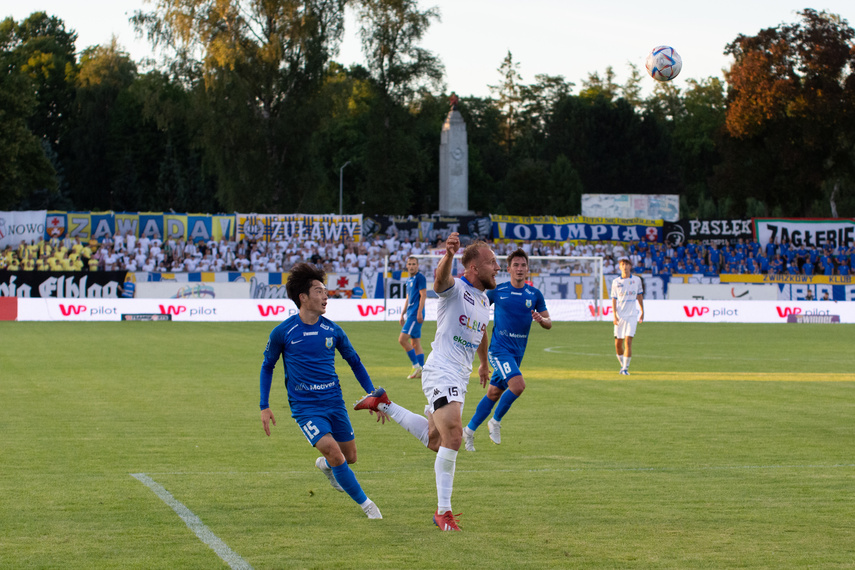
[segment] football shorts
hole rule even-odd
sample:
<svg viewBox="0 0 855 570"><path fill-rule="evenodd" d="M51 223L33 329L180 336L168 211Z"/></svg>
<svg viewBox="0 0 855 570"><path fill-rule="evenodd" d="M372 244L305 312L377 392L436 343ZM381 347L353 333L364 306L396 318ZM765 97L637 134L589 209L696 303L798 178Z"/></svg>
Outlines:
<svg viewBox="0 0 855 570"><path fill-rule="evenodd" d="M468 383L468 377L461 379L440 371L432 371L424 370L422 377L422 388L428 402L430 412L432 413L441 406L439 404L445 405L449 402L456 401L461 403L462 406L465 401L465 396Z"/></svg>
<svg viewBox="0 0 855 570"><path fill-rule="evenodd" d="M412 338L416 339L420 339L421 335L422 323L419 323L416 316L408 316L400 333L406 334Z"/></svg>
<svg viewBox="0 0 855 570"><path fill-rule="evenodd" d="M330 433L337 442L347 442L355 439L353 429L346 409L343 404L339 405L334 405L325 406L303 405L292 407L292 416L308 441L313 447L325 434Z"/></svg>
<svg viewBox="0 0 855 570"><path fill-rule="evenodd" d="M508 388L508 380L516 376L521 376L522 374L519 367L521 363L522 358L507 353L501 352L494 353L490 352L488 356L489 362L493 369L493 373L490 380L490 384L498 387L504 390Z"/></svg>
<svg viewBox="0 0 855 570"><path fill-rule="evenodd" d="M636 332L637 322L637 318L630 319L620 319L619 324L614 326L614 336L618 339L623 339L627 337L634 337Z"/></svg>

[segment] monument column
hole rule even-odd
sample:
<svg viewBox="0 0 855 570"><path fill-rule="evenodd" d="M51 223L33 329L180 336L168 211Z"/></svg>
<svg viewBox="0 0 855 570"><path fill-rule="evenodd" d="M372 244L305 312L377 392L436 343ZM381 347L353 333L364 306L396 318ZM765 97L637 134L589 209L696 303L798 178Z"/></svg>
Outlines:
<svg viewBox="0 0 855 570"><path fill-rule="evenodd" d="M439 213L446 215L473 215L468 206L468 146L465 122L457 109L457 97L453 92L450 99L451 107L441 131L440 156L439 170L440 174L439 189Z"/></svg>

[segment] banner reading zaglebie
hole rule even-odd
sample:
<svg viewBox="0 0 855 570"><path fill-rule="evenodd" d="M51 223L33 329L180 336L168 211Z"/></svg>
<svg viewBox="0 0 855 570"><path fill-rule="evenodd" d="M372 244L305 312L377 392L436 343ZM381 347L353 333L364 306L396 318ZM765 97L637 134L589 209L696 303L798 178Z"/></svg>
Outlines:
<svg viewBox="0 0 855 570"><path fill-rule="evenodd" d="M829 247L833 248L840 247L848 248L855 244L855 219L847 218L809 219L781 218L755 218L753 222L756 241L764 245L772 241L778 245L784 240L797 247L806 246L812 246L822 248Z"/></svg>

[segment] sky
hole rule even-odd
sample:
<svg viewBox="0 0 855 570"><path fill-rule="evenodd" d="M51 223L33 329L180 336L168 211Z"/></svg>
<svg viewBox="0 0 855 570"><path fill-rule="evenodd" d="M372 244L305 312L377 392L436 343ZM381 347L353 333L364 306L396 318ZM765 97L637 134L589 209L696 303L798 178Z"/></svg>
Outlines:
<svg viewBox="0 0 855 570"><path fill-rule="evenodd" d="M671 45L683 58L682 74L674 80L676 87L685 88L687 79L701 80L711 76L723 78L722 69L730 67L731 59L723 54L724 48L740 34L755 35L762 29L799 21L796 12L807 7L840 15L855 28L855 1L821 0L822 4L809 4L807 0L720 0L713 2L642 2L626 0L433 0L420 0L421 9L437 6L442 20L433 23L420 45L438 55L446 69L446 89L462 96L491 96L489 85L500 83L498 69L510 50L524 83L534 83L536 74L560 75L576 85L573 92L578 93L584 80L595 71L602 77L608 65L613 67L619 85L628 78L630 62L643 71L646 54L657 45ZM60 18L78 34L78 50L97 44L108 44L113 35L136 62L153 55L145 39L137 38L128 20L136 10L151 10L153 5L142 0L0 0L0 18L23 19L39 9ZM364 62L353 13L348 14L346 36L336 60L346 65ZM646 77L642 88L652 92L654 80Z"/></svg>

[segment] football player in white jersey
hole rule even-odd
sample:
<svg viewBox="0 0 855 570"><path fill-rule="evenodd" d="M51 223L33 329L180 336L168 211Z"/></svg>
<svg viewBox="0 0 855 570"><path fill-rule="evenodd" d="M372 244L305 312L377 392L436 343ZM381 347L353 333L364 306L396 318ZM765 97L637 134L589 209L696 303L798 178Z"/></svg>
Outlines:
<svg viewBox="0 0 855 570"><path fill-rule="evenodd" d="M478 241L466 247L462 255L463 276L455 279L452 274L454 256L460 248L459 236L455 231L446 239L446 252L437 267L433 288L439 297L436 335L422 373L422 385L428 404L425 411L427 417L416 414L390 401L382 387L364 397L355 405L355 409L366 409L385 413L430 449L436 451L435 472L438 502L433 521L442 531L459 531L458 520L451 510L451 501L457 453L462 443L463 432L462 410L474 356L478 355L480 363L478 372L483 385L489 380L487 325L489 321L489 301L485 292L496 287L495 277L499 270L495 254L486 242Z"/></svg>
<svg viewBox="0 0 855 570"><path fill-rule="evenodd" d="M635 335L637 324L642 322L644 314L643 301L643 283L641 278L631 273L632 265L628 257L621 257L619 261L620 277L615 278L611 286L611 293L616 355L621 365L620 375L629 375L628 370L632 354L632 340Z"/></svg>

